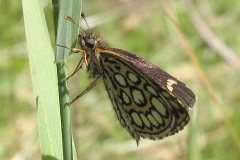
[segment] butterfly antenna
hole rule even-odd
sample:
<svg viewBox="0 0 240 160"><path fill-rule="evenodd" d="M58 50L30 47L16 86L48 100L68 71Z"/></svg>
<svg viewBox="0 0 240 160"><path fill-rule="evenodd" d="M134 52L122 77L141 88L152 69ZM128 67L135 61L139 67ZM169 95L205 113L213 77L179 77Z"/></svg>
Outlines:
<svg viewBox="0 0 240 160"><path fill-rule="evenodd" d="M81 13L81 16L84 20L89 30L89 26L86 20L85 15L84 13Z"/></svg>
<svg viewBox="0 0 240 160"><path fill-rule="evenodd" d="M64 16L65 19L72 22L73 23L80 29L85 33L87 34L87 32L75 22L72 18L68 16ZM85 19L84 18L84 20L85 20Z"/></svg>

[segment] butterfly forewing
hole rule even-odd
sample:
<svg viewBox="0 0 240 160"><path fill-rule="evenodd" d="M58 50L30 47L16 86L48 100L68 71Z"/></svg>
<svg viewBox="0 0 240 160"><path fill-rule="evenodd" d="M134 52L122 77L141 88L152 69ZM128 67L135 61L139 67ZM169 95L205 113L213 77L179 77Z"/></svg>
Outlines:
<svg viewBox="0 0 240 160"><path fill-rule="evenodd" d="M195 103L195 95L184 84L149 62L128 52L118 49L111 49L99 51L100 57L100 62L103 72L103 79L105 86L113 105L115 111L120 122L137 141L139 141L139 135L144 138L155 139L161 139L167 136L174 134L183 128L188 122L190 120L188 110ZM179 88L174 88L180 84Z"/></svg>
<svg viewBox="0 0 240 160"><path fill-rule="evenodd" d="M119 57L120 56L124 57L124 59L129 61L132 66L135 66L132 68L138 68L140 72L144 72L142 73L150 78L165 90L170 91L170 94L172 94L179 100L183 107L187 109L188 111L193 106L196 100L196 98L193 92L183 83L159 68L151 63L129 52L120 49L116 49L112 48L113 53L119 53Z"/></svg>

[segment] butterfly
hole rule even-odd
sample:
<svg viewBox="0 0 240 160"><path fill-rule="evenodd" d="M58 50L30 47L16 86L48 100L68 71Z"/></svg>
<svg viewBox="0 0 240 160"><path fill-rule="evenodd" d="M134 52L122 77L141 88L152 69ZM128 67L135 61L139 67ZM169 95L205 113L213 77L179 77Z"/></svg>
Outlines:
<svg viewBox="0 0 240 160"><path fill-rule="evenodd" d="M76 24L79 28L83 30L83 34L78 34L78 42L81 48L72 48L65 46L57 45L61 47L67 48L74 52L82 52L83 56L79 64L72 75L69 76L69 78L81 68L83 63L85 63L89 77L95 80L80 94L70 102L70 104L94 87L99 79L102 79L112 105L117 117L121 124L136 141L138 146L141 137L153 140L163 139L168 136L173 135L184 128L188 124L190 117L188 112L193 106L196 101L196 96L185 84L153 64L134 54L121 49L109 47L98 38L82 29L71 17L65 16L66 19ZM85 17L83 13L82 16L86 22Z"/></svg>

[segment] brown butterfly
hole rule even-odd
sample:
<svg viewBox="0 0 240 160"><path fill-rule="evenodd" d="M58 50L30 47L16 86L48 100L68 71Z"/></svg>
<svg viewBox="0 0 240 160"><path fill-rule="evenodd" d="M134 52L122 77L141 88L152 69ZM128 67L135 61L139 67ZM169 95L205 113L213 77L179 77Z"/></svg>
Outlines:
<svg viewBox="0 0 240 160"><path fill-rule="evenodd" d="M83 34L78 35L78 42L82 48L70 48L65 46L59 45L58 46L70 49L74 52L83 52L83 57L78 66L74 72L70 77L80 69L83 63L85 63L89 77L94 78L94 81L80 94L70 102L70 104L94 87L98 79L102 78L107 92L111 101L117 117L121 124L130 134L134 138L138 144L140 140L140 137L154 140L161 139L174 134L183 129L188 123L190 119L188 112L190 108L194 105L196 98L193 92L183 83L156 66L149 62L127 51L120 49L110 47L101 42L99 38L95 37L92 33L85 32L81 27L76 24L72 18L65 16L65 18L75 24L84 31ZM85 20L85 16L82 13L82 16Z"/></svg>

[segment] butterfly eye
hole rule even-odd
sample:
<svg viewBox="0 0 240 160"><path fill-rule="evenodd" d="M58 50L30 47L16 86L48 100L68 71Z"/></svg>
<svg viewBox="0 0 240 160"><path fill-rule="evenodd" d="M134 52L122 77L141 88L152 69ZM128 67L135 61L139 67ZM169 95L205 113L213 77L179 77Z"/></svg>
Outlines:
<svg viewBox="0 0 240 160"><path fill-rule="evenodd" d="M88 48L93 48L95 45L95 39L91 38L83 37L85 44Z"/></svg>

